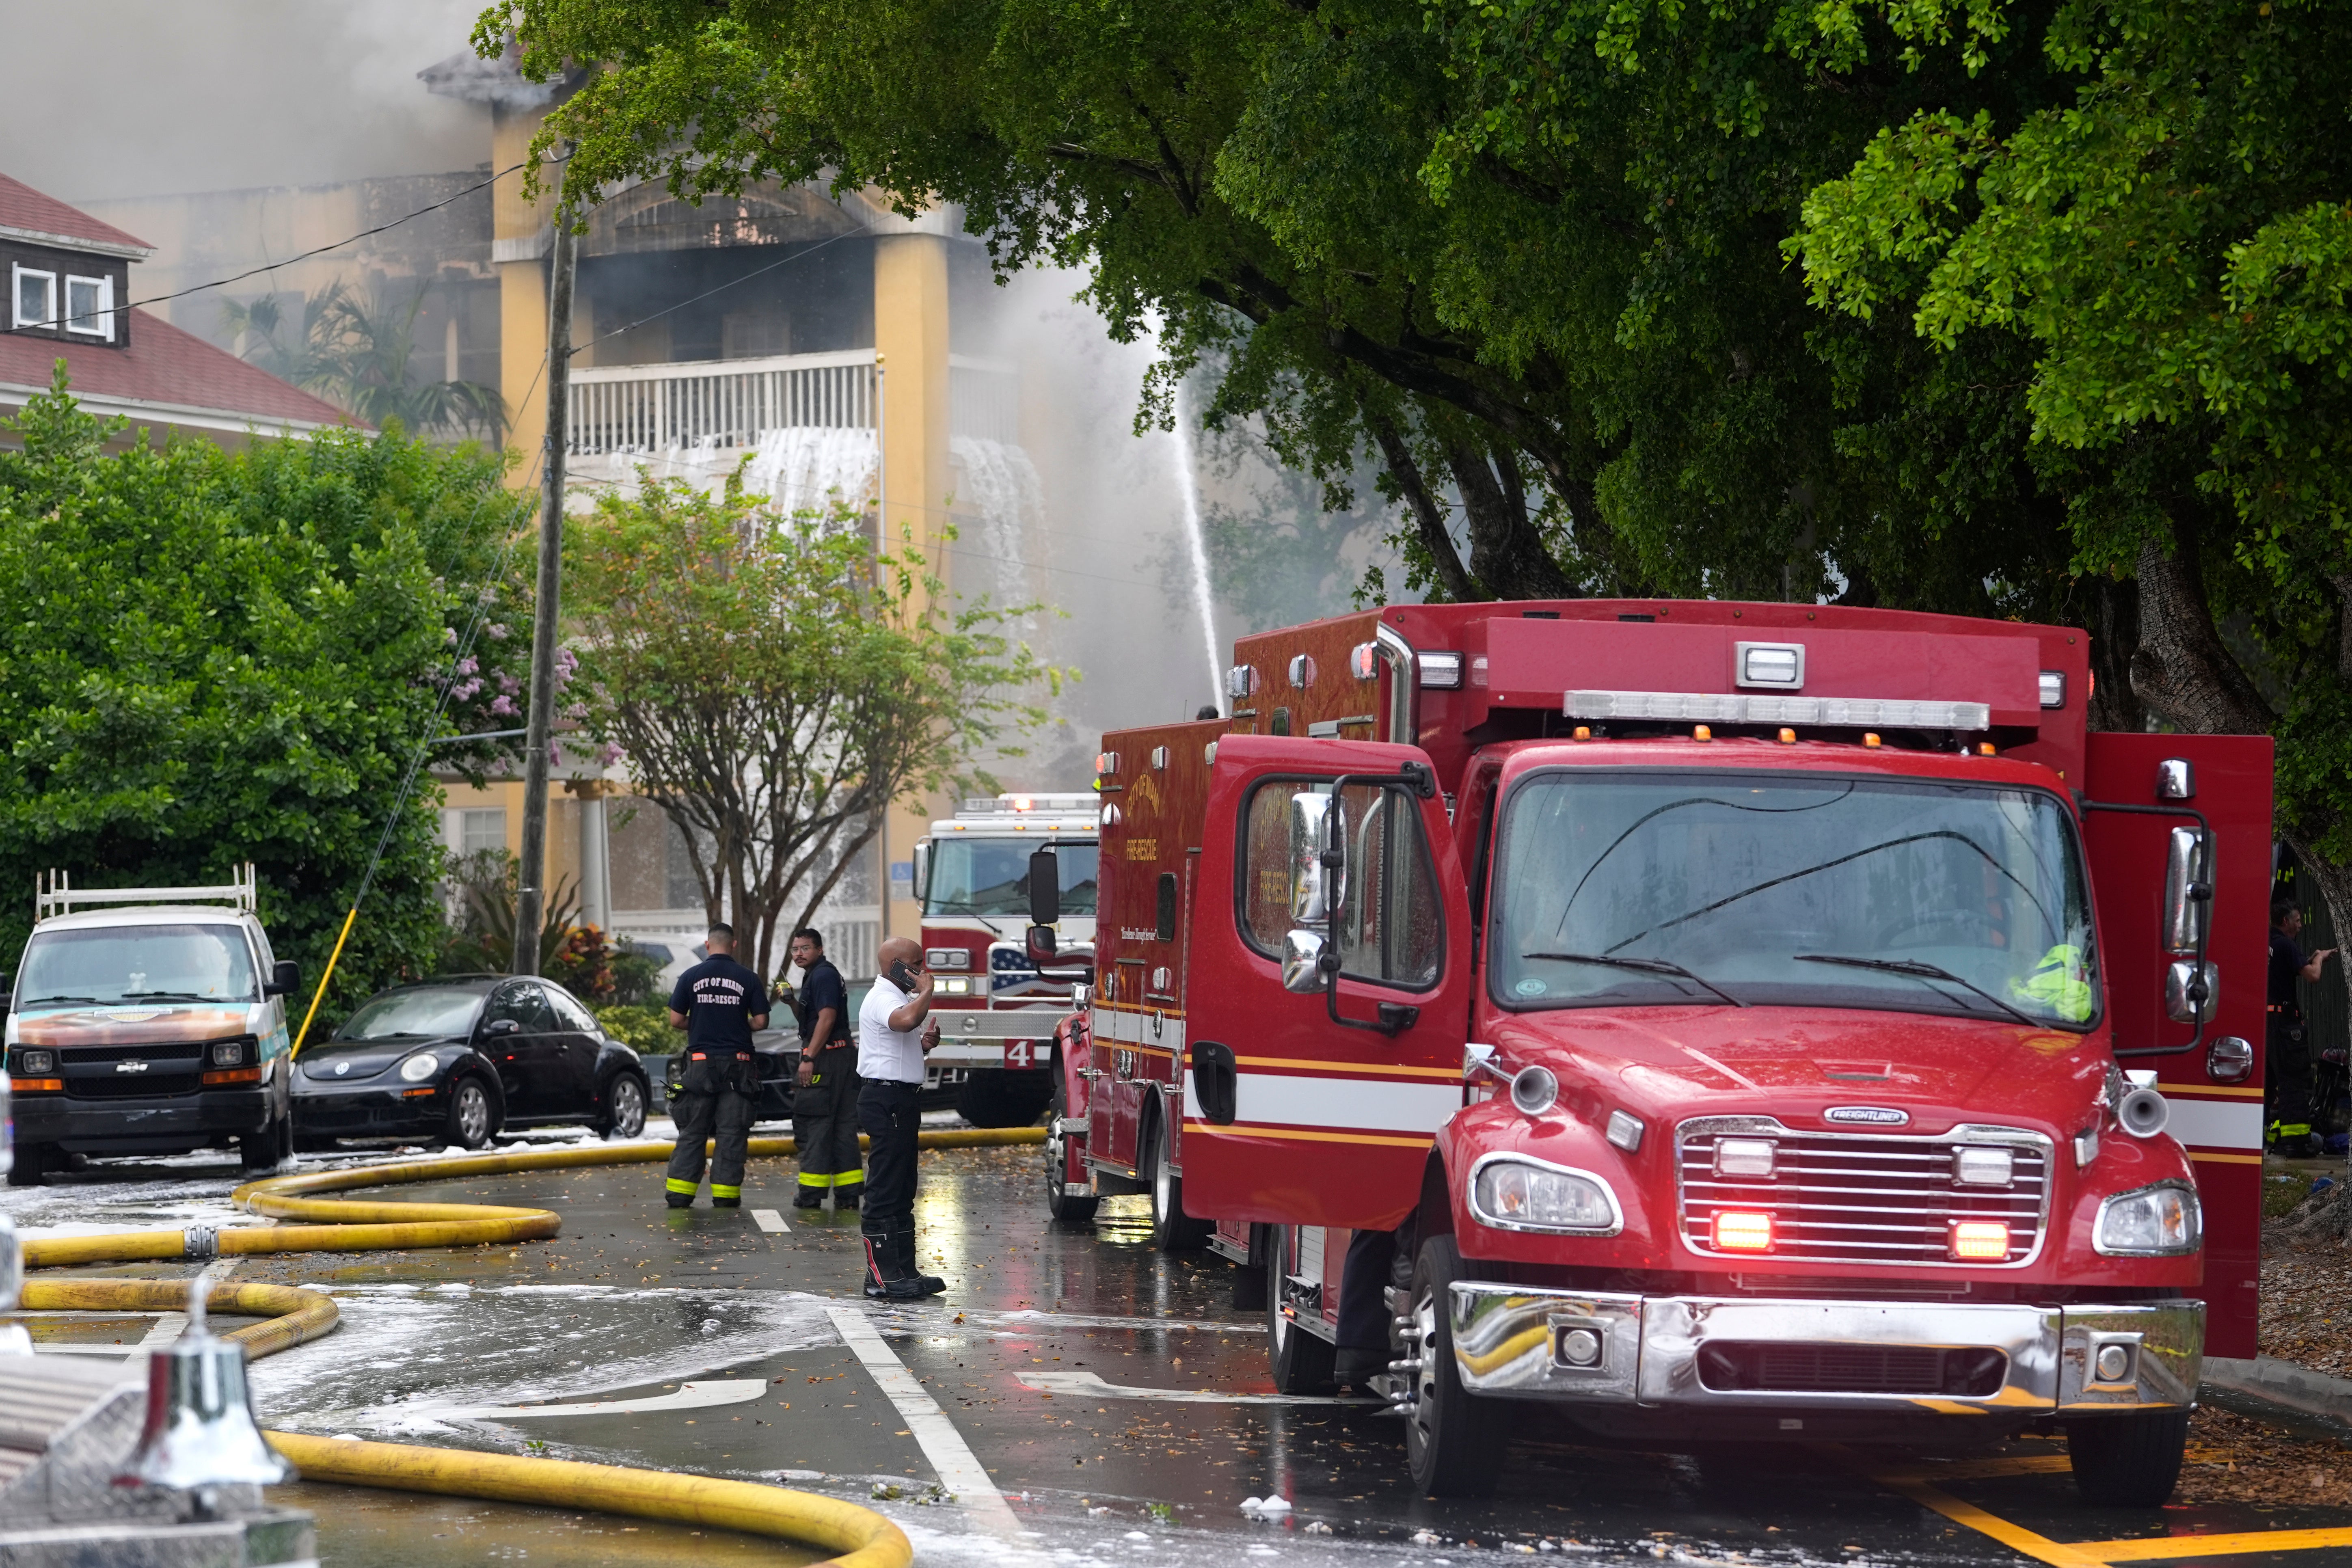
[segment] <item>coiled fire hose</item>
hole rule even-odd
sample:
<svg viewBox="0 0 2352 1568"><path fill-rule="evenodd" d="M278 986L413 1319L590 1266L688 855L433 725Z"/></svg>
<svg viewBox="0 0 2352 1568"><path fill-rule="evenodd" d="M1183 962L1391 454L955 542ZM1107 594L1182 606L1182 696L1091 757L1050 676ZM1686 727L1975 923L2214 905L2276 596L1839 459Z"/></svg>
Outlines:
<svg viewBox="0 0 2352 1568"><path fill-rule="evenodd" d="M473 1204L425 1204L320 1197L308 1194L543 1170L666 1163L675 1144L642 1142L407 1161L266 1177L239 1186L230 1195L236 1206L283 1223L248 1227L132 1231L26 1239L21 1249L26 1268L143 1260L506 1244L551 1238L560 1233L561 1216L550 1209ZM880 1514L856 1505L782 1488L651 1470L273 1432L267 1437L310 1480L599 1510L786 1539L842 1553L826 1561L838 1568L906 1568L913 1554L905 1534ZM299 1287L222 1281L208 1292L208 1310L265 1319L223 1336L244 1343L251 1359L272 1354L331 1331L340 1316L330 1296ZM26 1279L20 1299L26 1310L173 1310L186 1305L188 1282L175 1279ZM1044 1129L947 1129L919 1133L919 1148L968 1148L1043 1143ZM751 1156L790 1156L796 1149L791 1138L751 1139Z"/></svg>

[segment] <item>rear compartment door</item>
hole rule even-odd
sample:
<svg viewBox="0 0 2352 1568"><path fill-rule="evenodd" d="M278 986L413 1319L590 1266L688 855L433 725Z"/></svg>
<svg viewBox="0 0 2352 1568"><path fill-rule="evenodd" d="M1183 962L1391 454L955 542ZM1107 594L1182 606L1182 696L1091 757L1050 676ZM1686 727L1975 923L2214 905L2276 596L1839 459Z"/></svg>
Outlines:
<svg viewBox="0 0 2352 1568"><path fill-rule="evenodd" d="M1433 782L1425 752L1407 745L1272 736L1228 736L1217 744L1185 946L1187 1022L1182 1141L1185 1209L1195 1215L1296 1225L1390 1229L1414 1207L1434 1134L1462 1105L1461 1063L1467 1016L1469 951L1466 893L1442 793L1422 794L1399 777L1409 769ZM1294 929L1330 935L1329 921L1294 919L1293 796L1333 795L1344 806L1346 883L1337 901L1341 973L1335 999L1323 989L1292 993L1282 983L1285 945Z"/></svg>
<svg viewBox="0 0 2352 1568"><path fill-rule="evenodd" d="M2269 737L2096 733L2089 736L2087 795L2093 802L2142 807L2187 806L2209 822L2215 838L2207 957L2217 973L2215 1013L2192 1050L2195 1025L2171 1022L2163 1005L2166 970L2174 956L2164 950L2160 928L2168 836L2175 826L2194 826L2192 817L2089 811L2084 830L2099 919L2101 957L2116 1048L2172 1047L2166 1054L2122 1057L2126 1068L2154 1068L2171 1108L2168 1131L2187 1147L2199 1180L2206 1237L2207 1352L2252 1358L2259 1265L2268 909L2272 882L2273 742ZM2244 1038L2256 1049L2256 1071L2240 1084L2219 1082L2207 1068L2209 1047L2223 1036ZM2195 794L2183 802L2158 798L2158 768L2176 758L2190 764Z"/></svg>

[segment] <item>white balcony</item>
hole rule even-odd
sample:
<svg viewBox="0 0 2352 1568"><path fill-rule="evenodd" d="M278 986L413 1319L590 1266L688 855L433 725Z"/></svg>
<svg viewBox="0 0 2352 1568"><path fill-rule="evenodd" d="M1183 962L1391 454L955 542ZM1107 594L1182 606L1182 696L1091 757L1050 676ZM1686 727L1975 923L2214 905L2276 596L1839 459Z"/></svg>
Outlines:
<svg viewBox="0 0 2352 1568"><path fill-rule="evenodd" d="M568 450L573 457L656 456L677 451L737 451L756 445L764 432L786 428L871 429L877 425L875 352L862 349L737 360L586 367L572 369L567 426ZM1017 373L1008 365L952 355L950 359L951 433L1010 444L1017 439Z"/></svg>

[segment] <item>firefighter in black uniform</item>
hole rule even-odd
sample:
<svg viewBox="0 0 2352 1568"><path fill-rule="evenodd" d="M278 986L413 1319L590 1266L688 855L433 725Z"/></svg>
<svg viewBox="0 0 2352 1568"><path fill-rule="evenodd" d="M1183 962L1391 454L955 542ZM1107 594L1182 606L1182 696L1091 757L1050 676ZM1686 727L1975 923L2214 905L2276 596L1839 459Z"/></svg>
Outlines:
<svg viewBox="0 0 2352 1568"><path fill-rule="evenodd" d="M856 1044L848 1016L847 994L838 970L824 956L822 937L813 927L794 931L790 947L792 961L801 967L801 1052L793 1109L799 1172L795 1208L822 1208L829 1193L837 1212L858 1208L864 1190L857 1122L858 1081L856 1070Z"/></svg>
<svg viewBox="0 0 2352 1568"><path fill-rule="evenodd" d="M2266 1142L2273 1152L2292 1158L2311 1153L2313 1108L2310 1102L2313 1063L2306 1023L2299 1004L2297 980L2317 982L2326 961L2336 950L2324 948L2306 957L2296 940L2302 927L2302 914L2292 899L2282 897L2273 900L2267 983L2267 1029L2264 1097Z"/></svg>
<svg viewBox="0 0 2352 1568"><path fill-rule="evenodd" d="M739 1208L752 1110L761 1085L753 1052L753 1031L766 1026L771 1005L768 989L758 974L732 959L734 931L724 922L713 924L706 936L707 959L682 973L668 1002L672 1026L687 1032L687 1062L682 1089L672 1104L677 1139L667 1168L667 1202L671 1208L690 1208L704 1172L706 1141L715 1134L718 1147L709 1163L713 1207Z"/></svg>

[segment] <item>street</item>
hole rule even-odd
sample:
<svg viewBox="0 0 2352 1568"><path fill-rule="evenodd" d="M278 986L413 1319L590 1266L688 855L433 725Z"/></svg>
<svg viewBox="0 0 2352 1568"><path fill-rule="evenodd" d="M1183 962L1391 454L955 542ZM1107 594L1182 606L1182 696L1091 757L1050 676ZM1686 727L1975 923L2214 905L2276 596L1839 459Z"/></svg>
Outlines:
<svg viewBox="0 0 2352 1568"><path fill-rule="evenodd" d="M565 1217L560 1239L508 1249L247 1259L236 1277L324 1288L343 1312L333 1334L254 1365L260 1415L269 1426L766 1479L871 1504L902 1525L924 1563L1314 1562L1370 1551L1401 1563L1448 1563L1490 1551L1725 1563L2199 1561L2163 1537L2275 1532L2215 1545L2314 1567L2352 1559L2352 1517L2331 1477L2312 1506L2177 1500L2158 1516L2091 1510L2076 1500L2060 1441L2034 1438L1956 1460L1814 1446L1685 1456L1595 1448L1533 1406L1499 1406L1521 1433L1493 1500L1442 1503L1415 1496L1402 1473L1399 1423L1365 1401L1278 1399L1268 1391L1260 1321L1231 1309L1231 1268L1210 1257L1151 1251L1142 1198L1108 1200L1092 1231L1053 1228L1034 1198L1036 1150L928 1151L922 1157L923 1260L950 1283L933 1303L886 1309L860 1299L856 1217L792 1210L790 1162L754 1161L740 1211L664 1211L656 1166L551 1172L404 1189L405 1200L545 1204ZM288 1499L320 1512L324 1561L358 1565L480 1561L775 1561L770 1549L649 1523L300 1486ZM20 1226L74 1229L227 1221L234 1163L194 1156L164 1165L110 1161L6 1198ZM2201 1415L2180 1497L2230 1496L2224 1445L2255 1430L2210 1412ZM44 1345L134 1348L154 1320L80 1316L34 1320ZM93 1272L146 1277L188 1268L129 1265Z"/></svg>

